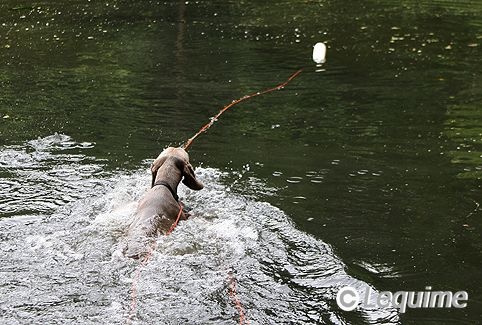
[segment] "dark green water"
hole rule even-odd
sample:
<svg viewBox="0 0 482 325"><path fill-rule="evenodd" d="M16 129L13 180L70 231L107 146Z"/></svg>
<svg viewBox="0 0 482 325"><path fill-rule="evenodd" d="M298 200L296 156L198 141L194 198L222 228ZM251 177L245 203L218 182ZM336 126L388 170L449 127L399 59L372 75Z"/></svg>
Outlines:
<svg viewBox="0 0 482 325"><path fill-rule="evenodd" d="M57 133L66 134L79 143L95 143L87 149L70 148L70 154L85 153L102 163L104 172L140 170L143 160L155 157L166 145L183 143L229 101L279 83L300 67L307 67L285 90L262 96L234 107L206 134L197 139L190 152L193 164L233 172L224 182L233 183L236 171L244 173L234 190L283 209L298 229L328 244L345 264L347 273L382 290L423 290L427 285L439 290L467 290L470 298L467 309L410 310L401 317L401 324L474 324L480 322L482 306L481 182L482 172L482 80L481 75L482 1L355 1L200 2L112 1L4 1L0 3L0 143L1 149ZM311 46L320 40L328 44L327 61L319 73L311 60ZM260 180L275 192L257 191L252 179ZM13 177L11 172L0 168L0 177L7 181ZM17 193L3 190L2 203L12 198ZM22 211L1 212L6 218L21 215Z"/></svg>

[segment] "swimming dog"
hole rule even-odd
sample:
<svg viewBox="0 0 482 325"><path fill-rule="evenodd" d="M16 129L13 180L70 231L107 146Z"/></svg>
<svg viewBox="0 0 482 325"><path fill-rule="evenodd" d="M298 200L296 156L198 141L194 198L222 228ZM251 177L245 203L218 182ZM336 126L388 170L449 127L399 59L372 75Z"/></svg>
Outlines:
<svg viewBox="0 0 482 325"><path fill-rule="evenodd" d="M139 258L146 254L149 250L149 243L154 237L162 234L166 236L180 214L180 220L186 220L188 216L187 212L181 211L177 190L178 186L181 181L188 187L193 190L200 190L204 187L202 183L196 179L193 168L189 162L189 154L182 148L168 147L159 155L151 165L152 179L151 187L140 201L133 221L128 229L127 238L127 245L124 251L125 256L133 258Z"/></svg>

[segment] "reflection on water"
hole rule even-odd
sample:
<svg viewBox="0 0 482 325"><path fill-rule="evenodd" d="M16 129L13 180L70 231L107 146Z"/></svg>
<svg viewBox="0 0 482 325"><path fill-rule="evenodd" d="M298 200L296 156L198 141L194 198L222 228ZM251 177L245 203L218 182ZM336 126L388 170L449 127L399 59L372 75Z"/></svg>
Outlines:
<svg viewBox="0 0 482 325"><path fill-rule="evenodd" d="M201 324L232 324L237 318L237 313L227 294L228 272L233 269L237 283L237 293L247 311L248 319L255 324L282 323L312 324L316 322L344 323L363 318L367 323L398 323L398 312L392 308L369 308L345 315L334 306L337 289L349 284L364 292L369 285L346 274L344 264L333 252L330 246L295 229L283 212L269 204L231 193L220 181L223 173L213 168L199 168L196 172L206 185L206 190L195 192L182 188L181 195L192 209L193 218L180 224L170 236L160 237L154 255L143 270L138 286L138 313L134 322L146 324L155 322ZM77 160L89 158L85 155L66 153L74 147L84 148L86 144L77 144L65 135L55 135L26 143L34 148L29 157L32 168L27 172L31 184L43 183L35 192L46 202L58 196L67 200L49 211L35 204L40 201L30 197L22 198L32 217L24 216L3 219L0 223L3 261L0 276L2 323L24 322L33 323L120 323L126 320L130 305L130 292L137 261L123 257L121 252L126 229L136 209L136 202L148 186L149 176L146 172L98 174L99 162L92 162L90 172L76 170ZM20 161L14 159L2 166L15 177L27 173L15 167L25 159L22 147L3 150L17 153ZM38 179L44 171L62 165L54 181ZM5 202L3 206L16 208L17 202ZM61 183L65 174L71 176L69 182ZM8 192L0 192L2 197L14 196ZM74 181L76 187L66 186Z"/></svg>

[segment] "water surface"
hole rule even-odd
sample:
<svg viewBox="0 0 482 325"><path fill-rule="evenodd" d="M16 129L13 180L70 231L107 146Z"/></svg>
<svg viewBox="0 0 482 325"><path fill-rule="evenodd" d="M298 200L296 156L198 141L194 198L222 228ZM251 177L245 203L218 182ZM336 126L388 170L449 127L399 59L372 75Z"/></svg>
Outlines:
<svg viewBox="0 0 482 325"><path fill-rule="evenodd" d="M227 296L227 273L236 272L240 296L253 323L375 323L474 324L480 319L481 299L480 179L482 174L481 51L481 4L477 1L281 1L274 3L212 2L42 1L35 4L6 0L0 6L0 201L3 262L0 275L2 323L123 323L128 309L134 263L117 254L136 202L148 186L147 164L167 145L182 143L229 101L280 82L300 67L307 67L286 89L236 106L192 145L191 158L207 187L199 193L182 192L197 216L179 227L171 238L161 238L152 262L143 273L137 322L237 323L237 312ZM337 288L347 284L370 286L378 291L421 290L429 285L438 290L469 291L469 306L462 310L411 310L401 316L393 310L362 310L356 313L342 313L333 301ZM327 61L318 73L311 61L311 46L320 40L328 44Z"/></svg>

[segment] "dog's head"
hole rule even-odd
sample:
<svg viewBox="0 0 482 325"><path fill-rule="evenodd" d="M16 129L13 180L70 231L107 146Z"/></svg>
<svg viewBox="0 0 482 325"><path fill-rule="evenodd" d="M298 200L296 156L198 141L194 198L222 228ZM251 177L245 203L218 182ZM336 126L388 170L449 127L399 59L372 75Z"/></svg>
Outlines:
<svg viewBox="0 0 482 325"><path fill-rule="evenodd" d="M152 184L154 184L157 172L162 165L170 158L174 158L183 178L182 182L191 189L196 190L200 190L204 187L202 183L196 179L192 165L189 162L189 156L187 152L182 148L169 147L164 149L151 165L151 170L153 178Z"/></svg>

